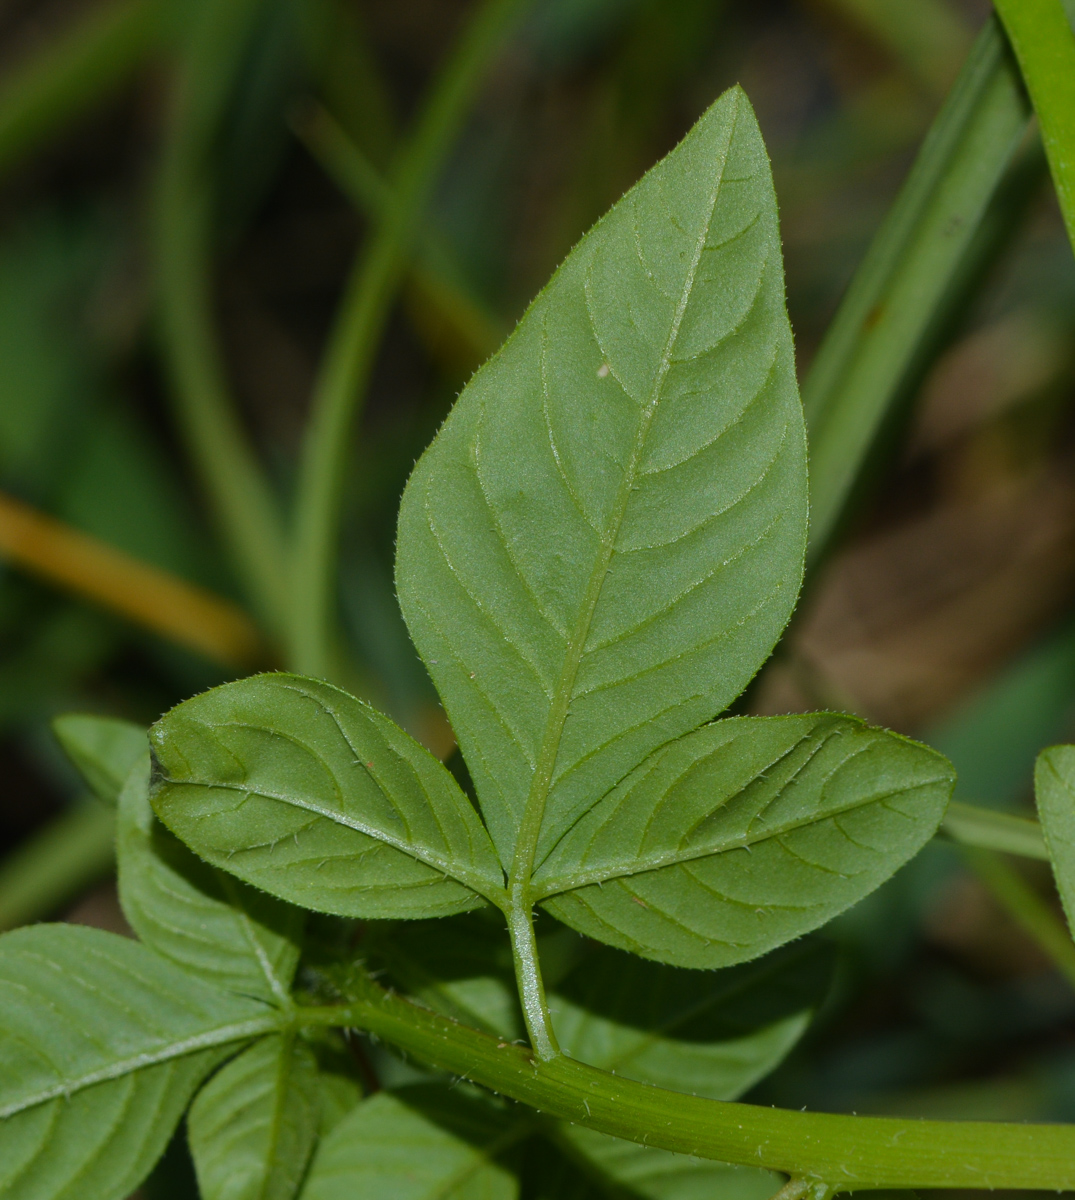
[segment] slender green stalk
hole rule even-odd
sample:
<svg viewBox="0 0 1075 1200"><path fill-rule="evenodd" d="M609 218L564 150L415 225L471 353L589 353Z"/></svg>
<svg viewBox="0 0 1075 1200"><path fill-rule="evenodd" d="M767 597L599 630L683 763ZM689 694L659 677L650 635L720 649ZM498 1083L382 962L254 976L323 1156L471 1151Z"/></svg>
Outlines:
<svg viewBox="0 0 1075 1200"><path fill-rule="evenodd" d="M0 171L5 171L36 148L40 143L122 86L158 40L160 17L160 0L125 0L94 11L47 48L7 76L0 87Z"/></svg>
<svg viewBox="0 0 1075 1200"><path fill-rule="evenodd" d="M163 350L171 376L177 419L222 533L257 613L275 633L284 630L287 604L285 542L275 498L234 409L213 319L211 254L213 225L212 154L214 139L229 96L231 79L260 0L215 0L206 6L180 61L174 111L157 183L154 235L158 298Z"/></svg>
<svg viewBox="0 0 1075 1200"><path fill-rule="evenodd" d="M946 835L965 846L1004 852L1048 862L1049 857L1040 825L1036 821L957 801L951 801L941 827Z"/></svg>
<svg viewBox="0 0 1075 1200"><path fill-rule="evenodd" d="M430 193L492 57L524 0L485 0L437 82L392 174L395 204L359 258L348 285L314 393L312 417L307 432L300 469L295 516L290 654L293 667L306 674L325 677L330 673L330 646L340 509L351 430L373 364L375 352Z"/></svg>
<svg viewBox="0 0 1075 1200"><path fill-rule="evenodd" d="M552 1116L647 1145L705 1158L768 1168L837 1190L920 1187L1054 1189L1075 1189L1075 1126L880 1118L800 1112L706 1099L668 1091L604 1072L561 1054L546 1062L537 1061L528 1050L468 1028L366 981L351 1004L299 1008L296 1019L308 1026L342 1026L363 1030L392 1043L437 1069L455 1073Z"/></svg>
<svg viewBox="0 0 1075 1200"><path fill-rule="evenodd" d="M517 894L510 908L506 910L518 991L529 1038L535 1054L539 1060L548 1061L560 1053L558 1044L548 1008L534 930L532 912L528 905L520 904Z"/></svg>
<svg viewBox="0 0 1075 1200"><path fill-rule="evenodd" d="M854 278L805 381L802 393L811 437L811 522L809 562L818 561L837 531L847 503L879 434L917 371L950 294L950 282L957 273L1013 153L1028 126L1030 108L998 22L991 18L978 38L953 89L924 142L915 165Z"/></svg>
<svg viewBox="0 0 1075 1200"><path fill-rule="evenodd" d="M1060 0L995 0L995 6L1015 52L1037 115L1061 210L1073 249L1075 245L1075 34Z"/></svg>
<svg viewBox="0 0 1075 1200"><path fill-rule="evenodd" d="M967 861L981 881L985 884L1013 919L1028 933L1070 983L1075 987L1075 945L1065 926L1036 891L1007 863L994 851L968 848L963 851Z"/></svg>
<svg viewBox="0 0 1075 1200"><path fill-rule="evenodd" d="M62 904L107 875L114 861L114 813L96 800L78 804L51 822L0 863L0 930L5 930L49 916Z"/></svg>

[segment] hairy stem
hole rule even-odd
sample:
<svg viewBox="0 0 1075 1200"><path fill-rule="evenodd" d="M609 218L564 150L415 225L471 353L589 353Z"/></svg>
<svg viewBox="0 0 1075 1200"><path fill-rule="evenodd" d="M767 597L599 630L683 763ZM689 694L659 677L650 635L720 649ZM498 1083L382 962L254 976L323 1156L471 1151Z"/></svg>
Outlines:
<svg viewBox="0 0 1075 1200"><path fill-rule="evenodd" d="M154 236L159 314L163 349L172 384L177 419L214 514L245 587L260 616L275 633L283 630L286 618L285 541L275 498L235 411L213 320L211 257L214 207L210 165L215 136L228 99L232 74L260 0L229 0L204 6L203 17L181 59L173 118L157 181Z"/></svg>
<svg viewBox="0 0 1075 1200"><path fill-rule="evenodd" d="M293 667L305 674L326 677L330 672L330 646L340 509L352 428L373 365L376 348L401 279L421 215L444 162L491 59L524 0L485 0L439 79L412 135L399 157L393 176L394 205L355 264L314 392L312 410L300 467L295 515L290 653Z"/></svg>
<svg viewBox="0 0 1075 1200"><path fill-rule="evenodd" d="M528 888L513 888L511 905L507 912L507 916L516 978L522 1010L533 1050L539 1060L548 1061L560 1053L547 1004L533 924L533 916L529 900Z"/></svg>
<svg viewBox="0 0 1075 1200"><path fill-rule="evenodd" d="M367 981L348 1004L299 1008L296 1019L308 1026L351 1027L379 1036L435 1068L455 1073L547 1114L632 1141L714 1160L768 1168L836 1190L913 1187L1075 1189L1075 1126L859 1117L783 1110L684 1095L612 1075L560 1054L543 1063L528 1050L456 1023Z"/></svg>

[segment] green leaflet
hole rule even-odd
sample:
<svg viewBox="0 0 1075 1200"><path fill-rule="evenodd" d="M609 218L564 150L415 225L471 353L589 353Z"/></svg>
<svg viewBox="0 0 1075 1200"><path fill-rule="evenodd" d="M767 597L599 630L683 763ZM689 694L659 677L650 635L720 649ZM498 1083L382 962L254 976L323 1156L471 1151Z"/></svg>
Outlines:
<svg viewBox="0 0 1075 1200"><path fill-rule="evenodd" d="M134 765L147 748L147 732L144 728L124 720L77 714L58 716L52 723L52 729L62 748L96 796L107 804L115 805L125 781Z"/></svg>
<svg viewBox="0 0 1075 1200"><path fill-rule="evenodd" d="M205 860L280 898L317 911L364 917L429 917L465 911L502 892L501 873L488 837L470 803L442 765L387 718L329 684L286 674L269 674L225 685L176 706L150 730L156 761L152 800L159 818Z"/></svg>
<svg viewBox="0 0 1075 1200"><path fill-rule="evenodd" d="M601 1197L637 1200L768 1200L778 1192L783 1180L774 1172L698 1159L636 1144L578 1126L564 1124L561 1128L560 1139L562 1148L588 1181L572 1190L566 1162L550 1162L550 1171L539 1194L541 1200L597 1200Z"/></svg>
<svg viewBox="0 0 1075 1200"><path fill-rule="evenodd" d="M657 752L568 831L534 876L534 895L558 918L582 933L643 956L686 967L714 968L747 960L817 927L867 895L921 848L938 827L954 785L953 772L944 757L914 742L864 725L855 718L821 713L801 716L727 719L705 727Z"/></svg>
<svg viewBox="0 0 1075 1200"><path fill-rule="evenodd" d="M548 999L560 1047L572 1057L637 1080L673 1090L723 1100L735 1099L777 1067L803 1034L831 983L833 958L830 948L805 942L752 963L718 972L689 972L652 963L604 947L587 956Z"/></svg>
<svg viewBox="0 0 1075 1200"><path fill-rule="evenodd" d="M524 1136L530 1126L515 1115L460 1090L450 1091L443 1086L417 1085L393 1093L381 1092L362 1103L319 1144L300 1200L447 1200L514 1200L518 1190L516 1179L493 1158Z"/></svg>
<svg viewBox="0 0 1075 1200"><path fill-rule="evenodd" d="M149 754L143 751L142 760L131 772L118 801L117 848L120 899L127 919L144 944L200 977L232 990L276 1004L286 1004L299 955L299 944L305 913L244 885L198 859L155 818L149 802Z"/></svg>
<svg viewBox="0 0 1075 1200"><path fill-rule="evenodd" d="M202 1200L292 1200L301 1182L318 1134L321 1096L316 1062L310 1048L288 1036L273 1035L260 1040L222 1068L199 1093L188 1116L188 1133Z"/></svg>
<svg viewBox="0 0 1075 1200"><path fill-rule="evenodd" d="M7 1200L122 1200L136 1188L164 1148L196 1086L231 1048L272 1028L276 1018L259 1002L206 985L133 941L81 926L41 925L18 930L0 937L0 1194Z"/></svg>
<svg viewBox="0 0 1075 1200"><path fill-rule="evenodd" d="M1075 745L1059 745L1043 750L1037 760L1034 777L1036 804L1058 890L1070 928L1075 931Z"/></svg>
<svg viewBox="0 0 1075 1200"><path fill-rule="evenodd" d="M776 205L765 149L748 100L734 87L717 101L676 149L644 177L577 246L497 355L475 375L410 479L400 509L396 584L405 618L449 713L501 861L521 879L585 810L656 748L710 720L734 699L765 660L792 610L801 580L806 527L805 439L786 313Z"/></svg>

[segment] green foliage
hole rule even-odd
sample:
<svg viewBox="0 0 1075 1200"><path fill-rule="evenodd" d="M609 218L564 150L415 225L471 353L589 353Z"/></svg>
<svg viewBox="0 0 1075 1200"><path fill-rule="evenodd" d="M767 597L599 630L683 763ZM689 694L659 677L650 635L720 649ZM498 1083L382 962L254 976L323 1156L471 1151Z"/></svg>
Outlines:
<svg viewBox="0 0 1075 1200"><path fill-rule="evenodd" d="M163 821L207 860L282 898L320 911L367 917L429 917L465 911L500 889L494 851L472 807L446 769L386 717L330 685L282 674L258 677L225 686L185 702L163 718L150 733L157 761L154 806Z"/></svg>
<svg viewBox="0 0 1075 1200"><path fill-rule="evenodd" d="M55 719L52 724L53 732L68 757L97 797L113 807L117 804L123 786L136 762L147 752L147 730L132 723L118 719L78 714L68 714Z"/></svg>
<svg viewBox="0 0 1075 1200"><path fill-rule="evenodd" d="M11 1200L88 1197L121 1200L136 1187L158 1158L198 1084L231 1049L273 1025L262 1003L206 984L128 939L86 928L44 925L15 931L0 938L0 1063L0 1193Z"/></svg>
<svg viewBox="0 0 1075 1200"><path fill-rule="evenodd" d="M1064 745L1048 748L1039 755L1035 769L1034 782L1038 812L1061 899L1069 925L1075 931L1075 746Z"/></svg>
<svg viewBox="0 0 1075 1200"><path fill-rule="evenodd" d="M317 1137L320 1112L320 1093L316 1061L309 1047L289 1036L277 1035L263 1038L227 1064L198 1095L188 1117L189 1136L202 1200L290 1200L300 1185Z"/></svg>

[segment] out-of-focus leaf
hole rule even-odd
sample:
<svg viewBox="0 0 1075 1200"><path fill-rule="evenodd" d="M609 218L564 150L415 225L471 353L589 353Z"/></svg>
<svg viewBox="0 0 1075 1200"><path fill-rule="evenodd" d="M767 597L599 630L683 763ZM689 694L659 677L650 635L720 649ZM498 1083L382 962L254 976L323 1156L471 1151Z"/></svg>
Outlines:
<svg viewBox="0 0 1075 1200"><path fill-rule="evenodd" d="M634 953L684 967L713 968L745 961L815 928L866 896L915 854L936 832L955 780L946 759L926 747L843 716L811 714L801 716L727 719L711 724L659 751L575 823L534 875L534 896L556 917L585 935Z"/></svg>
<svg viewBox="0 0 1075 1200"><path fill-rule="evenodd" d="M734 88L715 103L678 148L652 170L578 245L495 358L474 377L409 480L400 511L396 583L407 624L445 703L503 864L511 864L525 822L524 869L548 851L583 811L653 750L710 719L734 699L767 656L794 605L800 581L806 514L803 432L786 312L775 199L761 135L746 97Z"/></svg>
<svg viewBox="0 0 1075 1200"><path fill-rule="evenodd" d="M276 1021L262 1003L206 985L133 941L83 926L40 925L8 933L0 939L0 1192L8 1200L123 1200L136 1188L163 1150L195 1087L232 1047L271 1029Z"/></svg>
<svg viewBox="0 0 1075 1200"><path fill-rule="evenodd" d="M516 1113L444 1087L417 1085L393 1093L381 1092L362 1103L320 1143L301 1194L301 1200L486 1200L514 1200L519 1188L514 1176L494 1160L496 1156L520 1138L526 1126Z"/></svg>
<svg viewBox="0 0 1075 1200"><path fill-rule="evenodd" d="M147 730L131 722L114 718L77 714L69 714L55 718L52 723L53 732L65 752L96 796L107 804L114 806L125 782L138 759L146 753L148 747Z"/></svg>
<svg viewBox="0 0 1075 1200"><path fill-rule="evenodd" d="M1075 746L1052 746L1039 754L1034 777L1037 806L1059 893L1070 928L1075 932Z"/></svg>
<svg viewBox="0 0 1075 1200"><path fill-rule="evenodd" d="M606 948L586 956L549 999L560 1048L573 1057L624 1076L669 1089L722 1100L735 1099L774 1069L801 1037L831 984L833 959L830 947L803 942L757 962L716 972L689 972L656 964Z"/></svg>
<svg viewBox="0 0 1075 1200"><path fill-rule="evenodd" d="M188 1118L189 1137L202 1200L291 1200L297 1191L315 1144L319 1125L320 1093L316 1062L310 1048L291 1037L276 1034L260 1040L222 1068L197 1095Z"/></svg>
<svg viewBox="0 0 1075 1200"><path fill-rule="evenodd" d="M307 908L349 916L410 918L447 915L482 905L484 897L502 891L500 872L490 841L469 801L443 766L387 718L339 689L313 679L280 674L258 676L221 687L179 705L152 727L151 740L158 765L152 803L163 822L207 861L266 891Z"/></svg>
<svg viewBox="0 0 1075 1200"><path fill-rule="evenodd" d="M201 978L242 994L255 996L270 1003L286 1003L299 956L299 945L305 912L243 884L199 859L157 820L148 801L149 755L143 750L142 759L130 773L120 797L117 836L120 899L127 919L145 944Z"/></svg>

